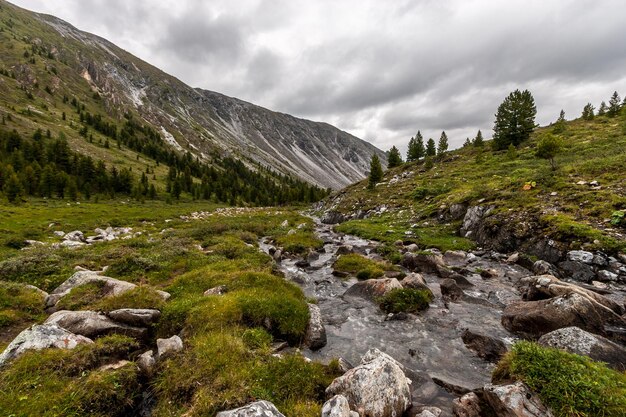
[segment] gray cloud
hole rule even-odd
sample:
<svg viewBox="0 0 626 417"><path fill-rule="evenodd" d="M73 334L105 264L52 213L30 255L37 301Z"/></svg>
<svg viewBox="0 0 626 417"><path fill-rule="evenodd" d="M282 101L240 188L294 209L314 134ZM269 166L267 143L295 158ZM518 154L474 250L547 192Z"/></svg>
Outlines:
<svg viewBox="0 0 626 417"><path fill-rule="evenodd" d="M318 0L314 2L302 0L211 0L109 1L99 0L17 0L18 5L59 16L81 28L107 38L193 86L211 89L297 116L330 122L385 149L395 145L405 150L407 141L419 128L425 136L437 138L444 129L456 147L480 128L489 138L496 108L505 96L515 88L530 88L537 102L539 123L545 124L555 119L562 107L570 118L577 117L586 102L597 104L616 90L626 95L626 13L621 0L518 1L408 0L381 2L374 0Z"/></svg>

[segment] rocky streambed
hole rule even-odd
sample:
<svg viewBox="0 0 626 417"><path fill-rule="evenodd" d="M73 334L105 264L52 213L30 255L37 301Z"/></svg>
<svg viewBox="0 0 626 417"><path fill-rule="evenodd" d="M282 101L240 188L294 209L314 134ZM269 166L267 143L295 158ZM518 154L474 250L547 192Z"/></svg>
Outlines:
<svg viewBox="0 0 626 417"><path fill-rule="evenodd" d="M372 348L378 349L398 361L411 381L411 400L419 412L421 405L434 406L442 410L442 415L453 415L453 399L490 383L492 371L499 356L515 341L516 336L503 327L502 316L508 306L522 303L525 292L518 287L525 284L524 277L538 275L531 270L544 264L522 266L519 257L479 251L472 253L456 251L440 254L436 252L412 263L410 249L405 248L404 273L419 271L434 296L429 308L418 314L387 315L370 299L350 295L345 292L359 281L353 277L338 277L333 274L333 264L339 254L358 253L375 259L381 257L374 251L378 243L334 232L331 226L316 221L316 233L324 242L323 248L303 259L274 253L280 268L287 278L300 286L308 297L316 299L326 331L327 344L319 350L303 352L308 358L325 362L339 357L355 365ZM620 286L603 292L623 306L625 292ZM268 253L274 252L271 242L261 241L261 248Z"/></svg>

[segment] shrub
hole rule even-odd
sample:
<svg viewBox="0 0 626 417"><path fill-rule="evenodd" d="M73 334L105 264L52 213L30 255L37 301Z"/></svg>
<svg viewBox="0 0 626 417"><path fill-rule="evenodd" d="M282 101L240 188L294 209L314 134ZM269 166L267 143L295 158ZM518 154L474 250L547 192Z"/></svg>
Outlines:
<svg viewBox="0 0 626 417"><path fill-rule="evenodd" d="M494 373L494 378L511 378L522 381L538 394L545 403L560 417L590 417L595 416L616 417L626 415L626 374L612 370L602 363L595 362L588 358L551 348L543 347L535 343L523 341L515 344L512 350L500 362Z"/></svg>
<svg viewBox="0 0 626 417"><path fill-rule="evenodd" d="M398 312L414 313L427 309L432 298L432 294L428 291L424 289L415 289L407 288L405 289L394 289L390 291L384 296L380 298L379 303L381 309L387 313L400 313Z"/></svg>

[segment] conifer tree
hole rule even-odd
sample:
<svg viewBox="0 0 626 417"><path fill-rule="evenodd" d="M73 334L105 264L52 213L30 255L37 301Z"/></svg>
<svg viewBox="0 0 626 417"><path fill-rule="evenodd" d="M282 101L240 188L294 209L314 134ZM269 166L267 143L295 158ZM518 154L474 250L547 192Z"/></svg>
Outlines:
<svg viewBox="0 0 626 417"><path fill-rule="evenodd" d="M415 137L410 139L407 155L407 161L416 161L420 159L425 156L425 152L422 134L419 130Z"/></svg>
<svg viewBox="0 0 626 417"><path fill-rule="evenodd" d="M21 183L18 177L10 168L8 178L4 186L4 192L9 202L12 203L16 202L23 193L23 188Z"/></svg>
<svg viewBox="0 0 626 417"><path fill-rule="evenodd" d="M564 110L561 110L558 118L553 127L553 133L557 134L561 133L565 131L565 115Z"/></svg>
<svg viewBox="0 0 626 417"><path fill-rule="evenodd" d="M494 146L496 150L500 150L507 149L509 144L517 146L529 137L530 134L535 127L535 122L536 108L533 96L528 90L521 91L516 89L504 100L498 108L494 128Z"/></svg>
<svg viewBox="0 0 626 417"><path fill-rule="evenodd" d="M464 148L471 146L472 143L471 142L468 136L466 139L466 140L463 145Z"/></svg>
<svg viewBox="0 0 626 417"><path fill-rule="evenodd" d="M607 110L607 106L605 102L603 101L602 101L598 110L598 116L602 116L606 114Z"/></svg>
<svg viewBox="0 0 626 417"><path fill-rule="evenodd" d="M595 116L594 111L594 107L591 103L587 103L584 107L582 113L582 118L585 120L593 120L594 116Z"/></svg>
<svg viewBox="0 0 626 417"><path fill-rule="evenodd" d="M407 162L411 162L416 160L415 157L415 153L416 141L414 137L411 137L408 144L407 155Z"/></svg>
<svg viewBox="0 0 626 417"><path fill-rule="evenodd" d="M483 136L481 130L478 130L477 134L473 141L473 145L476 147L483 147L484 145L484 141Z"/></svg>
<svg viewBox="0 0 626 417"><path fill-rule="evenodd" d="M429 138L426 148L426 156L435 156L436 154L436 148L435 141L431 138Z"/></svg>
<svg viewBox="0 0 626 417"><path fill-rule="evenodd" d="M611 97L609 101L609 105L607 113L609 117L614 117L618 115L620 111L621 105L621 100L616 90Z"/></svg>
<svg viewBox="0 0 626 417"><path fill-rule="evenodd" d="M383 172L381 164L379 158L376 154L373 154L371 159L370 166L369 183L368 188L373 189L376 184L381 180L383 176Z"/></svg>
<svg viewBox="0 0 626 417"><path fill-rule="evenodd" d="M388 168L393 168L399 166L403 163L399 150L394 146L390 149L388 156Z"/></svg>
<svg viewBox="0 0 626 417"><path fill-rule="evenodd" d="M437 155L441 156L442 155L448 150L448 139L446 134L445 131L442 131L441 135L438 142L437 149Z"/></svg>

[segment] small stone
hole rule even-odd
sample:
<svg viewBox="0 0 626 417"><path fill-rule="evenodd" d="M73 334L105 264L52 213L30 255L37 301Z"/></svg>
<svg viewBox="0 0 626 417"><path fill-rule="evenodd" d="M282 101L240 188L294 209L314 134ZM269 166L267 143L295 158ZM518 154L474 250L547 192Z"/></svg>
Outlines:
<svg viewBox="0 0 626 417"><path fill-rule="evenodd" d="M218 295L222 295L226 293L228 288L224 285L219 285L221 286L214 287L207 290L202 294L205 296Z"/></svg>
<svg viewBox="0 0 626 417"><path fill-rule="evenodd" d="M157 356L159 359L170 354L181 351L183 348L183 341L179 336L175 335L171 337L166 339L157 339Z"/></svg>
<svg viewBox="0 0 626 417"><path fill-rule="evenodd" d="M149 350L138 356L136 363L141 372L148 376L152 375L156 361L152 350Z"/></svg>

